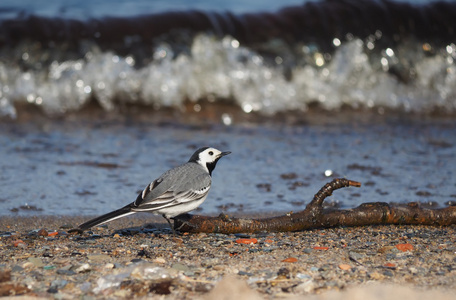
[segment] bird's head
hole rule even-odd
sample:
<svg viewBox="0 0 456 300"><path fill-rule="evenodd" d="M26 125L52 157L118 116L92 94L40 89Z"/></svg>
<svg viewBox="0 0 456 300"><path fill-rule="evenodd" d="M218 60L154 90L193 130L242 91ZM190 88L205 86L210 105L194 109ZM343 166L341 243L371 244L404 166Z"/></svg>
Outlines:
<svg viewBox="0 0 456 300"><path fill-rule="evenodd" d="M231 153L230 151L223 152L217 149L210 147L204 147L199 149L192 155L192 156L189 161L190 162L194 162L199 164L205 168L206 168L209 173L210 174L211 174L217 163L220 158Z"/></svg>

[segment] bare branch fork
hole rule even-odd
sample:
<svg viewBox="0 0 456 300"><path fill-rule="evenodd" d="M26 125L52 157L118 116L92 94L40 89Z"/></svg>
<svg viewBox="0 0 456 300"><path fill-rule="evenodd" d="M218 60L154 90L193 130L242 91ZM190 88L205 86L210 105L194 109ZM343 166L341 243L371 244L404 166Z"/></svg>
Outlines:
<svg viewBox="0 0 456 300"><path fill-rule="evenodd" d="M391 205L384 202L364 203L355 208L346 210L324 209L322 205L325 198L331 195L334 190L346 187L360 187L362 183L342 178L337 178L326 184L317 192L310 203L302 211L268 218L255 219L241 218L231 218L224 214L214 217L187 214L174 218L174 228L182 232L190 232L223 233L227 234L238 233L273 232L284 232L299 231L318 228L324 228L342 226L358 226L388 224L417 225L447 225L456 224L456 207L452 206L440 209L434 209L422 208L417 202L412 202L405 205Z"/></svg>

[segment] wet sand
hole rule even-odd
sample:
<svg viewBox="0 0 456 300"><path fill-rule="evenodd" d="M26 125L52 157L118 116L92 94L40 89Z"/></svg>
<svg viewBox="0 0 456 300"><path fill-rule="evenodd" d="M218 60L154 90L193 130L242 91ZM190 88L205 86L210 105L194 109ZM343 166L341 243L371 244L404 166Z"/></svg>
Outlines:
<svg viewBox="0 0 456 300"><path fill-rule="evenodd" d="M323 229L292 233L265 233L249 235L185 234L173 237L163 218L145 214L118 220L80 235L67 234L68 229L89 218L83 217L52 216L18 217L4 216L0 218L0 296L19 294L29 297L64 299L89 299L146 297L172 299L278 299L282 298L329 299L428 299L432 297L451 300L456 290L456 226L442 227L414 226L384 226Z"/></svg>

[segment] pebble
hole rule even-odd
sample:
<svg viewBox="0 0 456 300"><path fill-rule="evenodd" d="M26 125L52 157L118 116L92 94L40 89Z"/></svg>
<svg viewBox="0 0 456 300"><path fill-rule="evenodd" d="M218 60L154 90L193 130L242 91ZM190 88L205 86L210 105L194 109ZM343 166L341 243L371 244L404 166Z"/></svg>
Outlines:
<svg viewBox="0 0 456 300"><path fill-rule="evenodd" d="M364 253L360 253L352 251L350 251L349 254L349 258L357 262L362 261L363 259L366 255Z"/></svg>
<svg viewBox="0 0 456 300"><path fill-rule="evenodd" d="M217 271L221 271L226 269L226 266L224 265L216 265L212 267L212 269Z"/></svg>
<svg viewBox="0 0 456 300"><path fill-rule="evenodd" d="M248 239L251 237L249 236L251 235L242 233L238 233L233 235L235 236L235 237L243 239Z"/></svg>
<svg viewBox="0 0 456 300"><path fill-rule="evenodd" d="M58 269L56 272L57 274L62 275L71 276L76 274L76 272L72 270L62 269Z"/></svg>
<svg viewBox="0 0 456 300"><path fill-rule="evenodd" d="M27 246L25 242L21 240L16 240L12 242L15 247L26 248Z"/></svg>
<svg viewBox="0 0 456 300"><path fill-rule="evenodd" d="M194 277L196 273L195 272L190 270L191 271L185 271L183 274L188 277Z"/></svg>
<svg viewBox="0 0 456 300"><path fill-rule="evenodd" d="M410 251L414 250L414 249L413 245L409 244L410 243L406 243L404 244L400 244L396 245L396 248L401 251L403 252Z"/></svg>
<svg viewBox="0 0 456 300"><path fill-rule="evenodd" d="M165 279L170 279L174 277L170 271L164 268L155 266L155 265L148 263L142 263L135 266L135 267L131 272L131 276L138 279L145 280L150 280L154 281Z"/></svg>
<svg viewBox="0 0 456 300"><path fill-rule="evenodd" d="M24 271L24 268L18 265L14 265L11 270L13 272L20 272Z"/></svg>
<svg viewBox="0 0 456 300"><path fill-rule="evenodd" d="M385 253L390 252L394 249L396 248L393 246L385 246L380 248L379 248L378 252L381 253Z"/></svg>
<svg viewBox="0 0 456 300"><path fill-rule="evenodd" d="M314 291L318 286L313 280L309 280L305 282L300 284L299 284L295 287L295 291L299 293L310 293Z"/></svg>
<svg viewBox="0 0 456 300"><path fill-rule="evenodd" d="M22 268L27 269L31 268L35 268L36 267L32 262L28 261L27 261L22 264Z"/></svg>
<svg viewBox="0 0 456 300"><path fill-rule="evenodd" d="M28 261L34 265L35 267L39 267L39 268L44 266L44 265L43 261L39 258L34 257L30 257L29 259L28 257Z"/></svg>
<svg viewBox="0 0 456 300"><path fill-rule="evenodd" d="M383 265L383 267L394 270L395 268L396 270L397 265L393 263L387 262L387 263Z"/></svg>
<svg viewBox="0 0 456 300"><path fill-rule="evenodd" d="M176 270L186 272L186 271L190 271L190 268L188 266L178 263L174 263L171 268Z"/></svg>
<svg viewBox="0 0 456 300"><path fill-rule="evenodd" d="M298 259L294 257L289 257L284 259L280 262L290 263L293 263L298 262Z"/></svg>
<svg viewBox="0 0 456 300"><path fill-rule="evenodd" d="M447 273L443 270L440 270L436 272L436 275L442 276L446 274Z"/></svg>
<svg viewBox="0 0 456 300"><path fill-rule="evenodd" d="M128 290L122 289L124 290L116 290L113 294L113 296L121 298L129 298L129 297L131 293L129 290Z"/></svg>
<svg viewBox="0 0 456 300"><path fill-rule="evenodd" d="M77 273L81 273L90 271L92 270L91 266L87 263L80 265L79 267L75 268L75 272Z"/></svg>
<svg viewBox="0 0 456 300"><path fill-rule="evenodd" d="M369 274L369 276L371 279L378 280L382 280L386 277L384 275L378 272L373 272Z"/></svg>
<svg viewBox="0 0 456 300"><path fill-rule="evenodd" d="M59 269L61 270L69 270L74 267L73 266L72 264L69 264L69 261L63 261L61 262L55 262L61 264L67 264Z"/></svg>
<svg viewBox="0 0 456 300"><path fill-rule="evenodd" d="M105 264L103 268L106 269L112 269L116 266L112 263L108 263L106 264Z"/></svg>
<svg viewBox="0 0 456 300"><path fill-rule="evenodd" d="M297 273L296 276L296 278L303 280L307 280L312 278L313 277L307 274L301 273Z"/></svg>
<svg viewBox="0 0 456 300"><path fill-rule="evenodd" d="M446 233L441 229L430 227L419 227L406 241L413 245L413 250L402 251L396 247L410 231L388 226L362 228L339 228L293 233L283 233L256 235L189 234L180 236L179 243L174 242L170 233L159 232L160 236L151 236L141 231L136 234L114 238L111 230L104 230L103 236L96 239L86 233L78 237L55 235L55 240L47 240L38 236L27 236L27 230L16 237L1 237L2 255L13 258L0 263L0 269L10 269L15 281L31 288L33 293L47 298L62 299L78 298L88 300L99 298L152 298L161 293L170 293L169 298L182 299L191 293L192 297L201 298L216 285L219 280L228 276L235 276L263 295L273 298L290 296L301 297L306 294L342 289L348 285L356 285L371 281L403 282L410 280L410 284L422 287L440 286L454 288L456 284L452 277L456 271L454 254L455 230L450 227L445 228ZM28 248L13 247L12 241L23 236ZM259 239L256 244L237 244L236 239ZM296 264L279 262L288 258L297 258ZM314 250L312 246L322 246L329 250ZM420 238L422 234L432 237L432 241ZM146 249L143 256L139 255L141 249ZM102 231L94 229L94 235Z"/></svg>
<svg viewBox="0 0 456 300"><path fill-rule="evenodd" d="M109 255L101 254L96 254L94 255L88 255L87 258L92 261L95 262L100 262L108 260L111 260L111 257Z"/></svg>
<svg viewBox="0 0 456 300"><path fill-rule="evenodd" d="M323 246L317 246L313 247L314 250L318 250L325 251L329 250L329 247Z"/></svg>
<svg viewBox="0 0 456 300"><path fill-rule="evenodd" d="M386 259L389 260L395 260L397 257L398 256L394 253L390 253L386 254Z"/></svg>
<svg viewBox="0 0 456 300"><path fill-rule="evenodd" d="M153 262L156 263L161 264L165 264L166 262L167 261L163 258L161 257L157 257L153 259Z"/></svg>
<svg viewBox="0 0 456 300"><path fill-rule="evenodd" d="M236 243L241 244L245 244L247 245L259 243L257 242L259 241L255 238L240 238L236 240Z"/></svg>
<svg viewBox="0 0 456 300"><path fill-rule="evenodd" d="M261 250L264 252L271 252L280 248L277 246L270 246L268 247L263 247Z"/></svg>
<svg viewBox="0 0 456 300"><path fill-rule="evenodd" d="M124 273L114 274L109 274L98 278L96 283L96 287L92 291L96 294L98 294L112 288L117 289L120 285L123 280L127 278L128 278L129 274L128 272L122 272Z"/></svg>
<svg viewBox="0 0 456 300"><path fill-rule="evenodd" d="M254 274L249 272L243 271L238 271L238 275L243 276L253 276Z"/></svg>
<svg viewBox="0 0 456 300"><path fill-rule="evenodd" d="M35 229L30 231L27 233L27 236L31 237L35 237L39 235L38 234L39 229Z"/></svg>
<svg viewBox="0 0 456 300"><path fill-rule="evenodd" d="M392 277L394 276L394 274L391 270L387 269L388 270L384 270L383 273L385 276Z"/></svg>
<svg viewBox="0 0 456 300"><path fill-rule="evenodd" d="M79 285L79 290L80 288L81 292L85 294L89 292L91 287L91 283L89 282L83 282L83 283Z"/></svg>
<svg viewBox="0 0 456 300"><path fill-rule="evenodd" d="M350 270L352 267L350 265L346 264L339 264L339 268L342 270Z"/></svg>
<svg viewBox="0 0 456 300"><path fill-rule="evenodd" d="M218 265L220 263L220 259L216 258L211 258L207 259L204 259L201 263L202 266L208 268L206 267L211 267L215 265Z"/></svg>
<svg viewBox="0 0 456 300"><path fill-rule="evenodd" d="M49 235L48 232L44 229L40 229L37 234L39 235L37 236L41 236L46 237Z"/></svg>
<svg viewBox="0 0 456 300"><path fill-rule="evenodd" d="M61 289L65 287L68 283L68 281L66 280L61 279L57 279L51 282L51 287L52 287L58 290L59 289Z"/></svg>

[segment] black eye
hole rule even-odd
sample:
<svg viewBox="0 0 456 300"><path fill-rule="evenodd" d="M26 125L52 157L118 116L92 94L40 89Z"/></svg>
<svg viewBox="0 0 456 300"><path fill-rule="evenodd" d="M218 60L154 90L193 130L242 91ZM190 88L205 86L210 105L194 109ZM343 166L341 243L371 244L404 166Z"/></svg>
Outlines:
<svg viewBox="0 0 456 300"><path fill-rule="evenodd" d="M213 155L214 154L212 150L211 152L210 150L209 155Z"/></svg>

